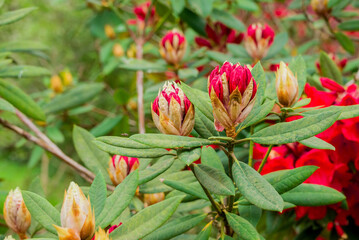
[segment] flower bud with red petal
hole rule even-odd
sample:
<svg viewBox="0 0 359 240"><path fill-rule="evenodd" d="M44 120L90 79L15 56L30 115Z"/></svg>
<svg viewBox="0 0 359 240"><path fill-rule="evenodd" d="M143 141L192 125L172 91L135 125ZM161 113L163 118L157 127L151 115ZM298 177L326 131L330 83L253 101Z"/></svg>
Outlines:
<svg viewBox="0 0 359 240"><path fill-rule="evenodd" d="M247 32L244 43L246 49L250 56L256 61L260 60L261 59L266 56L269 49L269 48L273 42L275 34L272 28L270 27L266 24L263 26L262 25L258 23L259 24L253 24L248 27Z"/></svg>
<svg viewBox="0 0 359 240"><path fill-rule="evenodd" d="M26 238L26 232L29 227L30 227L31 223L31 216L26 206L19 188L14 189L16 190L11 190L6 198L4 205L4 218L7 225L23 239Z"/></svg>
<svg viewBox="0 0 359 240"><path fill-rule="evenodd" d="M289 107L291 106L296 102L298 94L298 85L297 78L292 72L289 68L284 62L280 62L280 66L276 73L276 87L277 95L279 102L279 103L285 107Z"/></svg>
<svg viewBox="0 0 359 240"><path fill-rule="evenodd" d="M187 136L190 134L194 126L194 120L195 112L193 104L189 100L183 92L177 85L176 83L171 83L167 82L164 86L162 91L159 92L159 94L152 104L151 111L152 109L152 117L154 122L156 126L161 132L165 134Z"/></svg>
<svg viewBox="0 0 359 240"><path fill-rule="evenodd" d="M217 66L211 73L208 79L208 88L209 94L212 104L216 130L221 131L226 130L228 136L235 137L234 131L236 126L246 118L253 107L256 98L257 86L255 80L254 80L250 71L246 66L242 66L238 63L234 65L226 61L221 67Z"/></svg>
<svg viewBox="0 0 359 240"><path fill-rule="evenodd" d="M177 66L181 61L185 53L187 45L186 39L185 37L180 31L176 30L171 30L166 33L166 34L162 39L160 43L160 53L163 58L168 62L166 63L172 64Z"/></svg>
<svg viewBox="0 0 359 240"><path fill-rule="evenodd" d="M109 166L108 171L110 178L112 182L115 186L119 185L128 175L139 167L139 163L138 158L127 157L127 156L114 155L110 160L108 164Z"/></svg>

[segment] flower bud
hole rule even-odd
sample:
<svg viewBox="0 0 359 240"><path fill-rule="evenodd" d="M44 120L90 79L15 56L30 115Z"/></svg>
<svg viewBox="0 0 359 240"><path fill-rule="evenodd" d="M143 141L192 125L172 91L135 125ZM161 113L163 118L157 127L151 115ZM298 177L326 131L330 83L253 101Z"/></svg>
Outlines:
<svg viewBox="0 0 359 240"><path fill-rule="evenodd" d="M311 4L312 9L319 15L324 15L329 12L328 5L328 0L311 0L310 4Z"/></svg>
<svg viewBox="0 0 359 240"><path fill-rule="evenodd" d="M26 232L29 227L30 227L31 223L31 216L23 200L21 192L19 188L14 189L16 190L11 190L8 195L5 201L4 206L4 218L7 225L22 238L26 238Z"/></svg>
<svg viewBox="0 0 359 240"><path fill-rule="evenodd" d="M178 88L177 83L170 83L166 82L164 86L162 91L159 92L159 94L152 104L151 108L152 110L152 117L154 122L156 126L162 133L167 134L175 135L188 136L191 132L194 126L194 121L195 112L193 104L189 100L183 92L182 89Z"/></svg>
<svg viewBox="0 0 359 240"><path fill-rule="evenodd" d="M248 27L244 43L246 49L248 53L255 61L255 62L261 59L266 56L269 49L269 48L273 42L275 34L272 28L270 27L266 24L263 26L262 25L258 23L259 24L253 24Z"/></svg>
<svg viewBox="0 0 359 240"><path fill-rule="evenodd" d="M217 131L222 131L226 128L227 136L235 137L235 127L246 118L253 107L256 98L257 86L248 67L242 66L238 63L234 65L226 61L221 68L218 66L212 71L208 79L208 88L209 94L213 108L213 113L215 121L215 126Z"/></svg>
<svg viewBox="0 0 359 240"><path fill-rule="evenodd" d="M63 81L63 85L66 86L72 85L73 81L73 77L70 71L66 69L67 70L62 71L61 74L60 74Z"/></svg>
<svg viewBox="0 0 359 240"><path fill-rule="evenodd" d="M106 36L110 39L114 39L116 38L116 34L112 26L108 24L106 24L104 28Z"/></svg>
<svg viewBox="0 0 359 240"><path fill-rule="evenodd" d="M171 30L166 33L166 34L162 39L160 45L160 53L161 55L169 64L178 65L182 59L185 53L187 45L185 37L182 33L176 30Z"/></svg>
<svg viewBox="0 0 359 240"><path fill-rule="evenodd" d="M98 228L100 229L95 233L95 237L92 239L97 240L111 240L110 236L109 238L109 233L104 231L102 228Z"/></svg>
<svg viewBox="0 0 359 240"><path fill-rule="evenodd" d="M109 165L108 172L111 180L115 186L119 185L128 175L139 167L139 163L138 158L127 157L127 156L114 155L110 161L109 160Z"/></svg>
<svg viewBox="0 0 359 240"><path fill-rule="evenodd" d="M90 204L90 200L86 198L79 186L75 183L71 182L67 192L65 191L64 199L61 211L61 226L54 226L58 232L58 236L60 240L67 240L71 239L78 240L86 240L91 239L94 233L95 229L95 217Z"/></svg>
<svg viewBox="0 0 359 240"><path fill-rule="evenodd" d="M11 236L13 235L9 235L7 236L6 236L4 240L14 240L16 239Z"/></svg>
<svg viewBox="0 0 359 240"><path fill-rule="evenodd" d="M164 200L165 198L165 194L162 192L158 193L150 194L144 194L144 203L145 207L147 207L151 205L153 205Z"/></svg>
<svg viewBox="0 0 359 240"><path fill-rule="evenodd" d="M61 79L58 75L53 75L50 80L50 88L56 93L62 93L63 91L63 85Z"/></svg>
<svg viewBox="0 0 359 240"><path fill-rule="evenodd" d="M116 57L122 57L124 55L124 51L121 45L122 44L117 43L115 45L114 43L113 50L113 55Z"/></svg>
<svg viewBox="0 0 359 240"><path fill-rule="evenodd" d="M276 86L277 96L280 104L281 104L285 107L289 107L293 105L295 102L298 95L298 85L297 78L287 66L284 62L280 62L280 66L276 73Z"/></svg>

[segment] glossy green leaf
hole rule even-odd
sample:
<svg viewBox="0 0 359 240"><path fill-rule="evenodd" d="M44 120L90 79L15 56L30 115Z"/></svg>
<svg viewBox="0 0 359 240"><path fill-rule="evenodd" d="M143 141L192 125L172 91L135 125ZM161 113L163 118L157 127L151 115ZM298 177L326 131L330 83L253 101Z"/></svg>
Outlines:
<svg viewBox="0 0 359 240"><path fill-rule="evenodd" d="M102 142L103 142L107 144L119 147L127 148L140 149L150 149L151 147L147 145L139 143L130 139L125 137L109 136L102 136L104 137L99 137L95 139Z"/></svg>
<svg viewBox="0 0 359 240"><path fill-rule="evenodd" d="M255 205L261 208L266 210L279 211L283 211L283 200L281 197L271 184L256 171L253 168L242 162L237 162L233 164L233 168L232 172L235 183L238 188L240 193L250 202Z"/></svg>
<svg viewBox="0 0 359 240"><path fill-rule="evenodd" d="M259 208L259 207L252 205L246 205L248 206L242 205L238 205L238 212L240 216L244 218L248 221L255 227L256 227L262 215L262 209Z"/></svg>
<svg viewBox="0 0 359 240"><path fill-rule="evenodd" d="M210 238L212 229L212 222L211 222L205 226L197 236L195 239L196 240L208 240Z"/></svg>
<svg viewBox="0 0 359 240"><path fill-rule="evenodd" d="M287 32L282 32L280 33L275 35L274 41L269 49L267 54L265 58L263 59L269 59L273 57L281 51L287 43L289 39L288 34Z"/></svg>
<svg viewBox="0 0 359 240"><path fill-rule="evenodd" d="M247 127L257 123L265 118L272 110L275 103L275 102L273 99L272 101L268 101L264 103L264 104L253 109L247 117L241 124L239 128L239 129L243 129Z"/></svg>
<svg viewBox="0 0 359 240"><path fill-rule="evenodd" d="M163 148L171 148L184 147L188 148L197 147L214 144L216 142L205 139L188 137L184 136L169 135L159 134L135 134L130 137L130 139L149 146Z"/></svg>
<svg viewBox="0 0 359 240"><path fill-rule="evenodd" d="M260 238L259 234L256 230L252 224L242 217L239 216L235 214L226 212L226 217L229 224L233 230L241 239L246 240L260 240Z"/></svg>
<svg viewBox="0 0 359 240"><path fill-rule="evenodd" d="M297 120L289 122L281 123L276 124L263 129L253 134L250 139L257 143L264 144L282 144L296 142L309 138L318 134L322 132L331 126L338 118L341 112L337 111L331 111L327 112L323 112L322 114L314 115Z"/></svg>
<svg viewBox="0 0 359 240"><path fill-rule="evenodd" d="M302 56L297 56L289 65L289 67L290 69L297 78L298 84L298 94L297 99L299 99L302 95L306 82L307 77L306 76L306 64Z"/></svg>
<svg viewBox="0 0 359 240"><path fill-rule="evenodd" d="M194 148L196 149L191 149L189 150L185 149L181 149L177 150L178 158L182 161L188 166L192 163L197 160L201 157L201 148Z"/></svg>
<svg viewBox="0 0 359 240"><path fill-rule="evenodd" d="M166 179L162 182L165 184L171 187L172 188L180 191L197 197L203 199L208 200L208 198L198 182L190 183L185 183L181 181L177 181Z"/></svg>
<svg viewBox="0 0 359 240"><path fill-rule="evenodd" d="M338 28L342 29L340 30L349 31L359 31L359 19L352 19L347 21L341 22L338 26Z"/></svg>
<svg viewBox="0 0 359 240"><path fill-rule="evenodd" d="M0 110L2 111L6 111L10 112L15 113L15 109L14 106L7 101L1 98L0 99Z"/></svg>
<svg viewBox="0 0 359 240"><path fill-rule="evenodd" d="M17 79L25 78L49 76L51 75L50 71L44 68L35 66L19 65L15 65L17 66L8 66L0 69L0 77L3 78L19 78Z"/></svg>
<svg viewBox="0 0 359 240"><path fill-rule="evenodd" d="M195 122L194 129L200 136L204 138L208 138L214 136L218 136L219 134L216 130L213 121L209 119L200 111L196 108L195 113Z"/></svg>
<svg viewBox="0 0 359 240"><path fill-rule="evenodd" d="M158 176L164 172L169 168L171 167L175 159L173 156L165 156L161 158L155 163L155 164L139 172L140 177L139 180L139 185L147 182L150 181Z"/></svg>
<svg viewBox="0 0 359 240"><path fill-rule="evenodd" d="M106 183L104 178L100 171L98 171L94 180L91 185L90 189L89 190L89 196L92 208L94 209L95 214L95 218L99 216L99 215L102 211L105 205L105 203L107 196L107 192Z"/></svg>
<svg viewBox="0 0 359 240"><path fill-rule="evenodd" d="M295 188L283 194L282 195L284 201L294 204L297 206L320 206L334 204L342 201L346 198L343 194L332 188L327 187L322 185L310 184L301 184Z"/></svg>
<svg viewBox="0 0 359 240"><path fill-rule="evenodd" d="M135 194L138 185L138 181L139 177L138 170L136 170L126 177L122 183L117 186L112 194L106 199L104 207L100 214L96 219L96 226L103 228L107 227L110 224L118 217L119 217L124 210L130 203Z"/></svg>
<svg viewBox="0 0 359 240"><path fill-rule="evenodd" d="M94 143L95 139L93 135L86 130L80 127L75 125L73 129L73 142L77 153L82 161L92 172L96 172L100 170L102 174L102 176L106 176L106 181L109 182L108 174L107 170L108 162L110 159L110 155L96 147Z"/></svg>
<svg viewBox="0 0 359 240"><path fill-rule="evenodd" d="M0 16L0 26L9 24L17 21L23 18L37 8L33 7L28 7L30 8L25 8L12 11L6 12L1 15Z"/></svg>
<svg viewBox="0 0 359 240"><path fill-rule="evenodd" d="M28 116L36 120L44 121L45 119L45 115L43 111L34 101L34 100L19 88L15 86L8 81L0 80L0 96L22 112L23 113Z"/></svg>
<svg viewBox="0 0 359 240"><path fill-rule="evenodd" d="M337 83L342 84L343 84L342 75L338 67L334 61L328 56L328 54L322 51L320 53L320 61L321 71L324 77L326 77L335 80Z"/></svg>
<svg viewBox="0 0 359 240"><path fill-rule="evenodd" d="M206 216L206 214L193 214L177 218L167 223L150 234L143 238L143 240L167 240L179 235L188 231L197 225L202 221L203 221Z"/></svg>
<svg viewBox="0 0 359 240"><path fill-rule="evenodd" d="M111 238L115 240L117 239L126 240L135 240L140 239L151 233L165 223L172 215L177 208L181 201L183 197L173 197L148 207L142 210L128 220L124 222L121 226L114 230L110 235Z"/></svg>
<svg viewBox="0 0 359 240"><path fill-rule="evenodd" d="M26 205L32 217L38 222L47 230L52 233L57 235L57 232L53 225L61 226L60 218L60 214L57 209L53 206L44 198L34 193L26 191L22 191L22 195Z"/></svg>
<svg viewBox="0 0 359 240"><path fill-rule="evenodd" d="M308 105L311 101L311 99L309 98L305 98L303 99L302 99L299 101L294 105L293 104L293 108L298 108Z"/></svg>
<svg viewBox="0 0 359 240"><path fill-rule="evenodd" d="M106 118L96 126L90 130L91 134L92 134L96 137L104 135L109 133L112 129L116 127L122 119L123 117L123 115L117 115L119 116L112 117L108 117Z"/></svg>
<svg viewBox="0 0 359 240"><path fill-rule="evenodd" d="M319 167L315 166L302 166L304 167L299 167L294 169L288 170L281 170L269 173L263 176L275 189L279 194L285 193L286 192L296 187L302 183L312 175Z"/></svg>
<svg viewBox="0 0 359 240"><path fill-rule="evenodd" d="M352 118L359 116L359 105L352 105L348 106L332 106L324 108L317 109L312 111L303 112L302 115L305 116L311 116L319 114L322 114L331 111L340 111L341 113L338 119L339 120L347 119Z"/></svg>
<svg viewBox="0 0 359 240"><path fill-rule="evenodd" d="M256 100L254 108L262 104L262 102L265 96L266 82L266 77L265 72L260 62L260 60L253 68L251 71L251 73L253 77L256 82L257 86Z"/></svg>
<svg viewBox="0 0 359 240"><path fill-rule="evenodd" d="M315 137L313 137L299 141L302 144L308 147L316 149L324 149L335 150L335 147L329 143L321 139L314 136Z"/></svg>
<svg viewBox="0 0 359 240"><path fill-rule="evenodd" d="M246 29L243 23L237 18L227 11L214 8L211 14L211 16L212 18L222 23L228 27L242 32L246 30Z"/></svg>
<svg viewBox="0 0 359 240"><path fill-rule="evenodd" d="M355 45L354 43L348 36L341 32L336 32L335 35L335 37L343 48L348 52L351 54L354 54L355 52Z"/></svg>
<svg viewBox="0 0 359 240"><path fill-rule="evenodd" d="M202 147L201 158L201 163L204 165L206 165L219 170L223 172L225 172L223 165L219 157L216 152L212 147L208 146L206 147Z"/></svg>
<svg viewBox="0 0 359 240"><path fill-rule="evenodd" d="M92 142L100 149L108 153L113 154L121 155L130 157L145 158L151 158L160 157L166 155L173 155L175 154L164 149L158 148L144 149L140 149L126 148L113 146L100 141L96 140Z"/></svg>
<svg viewBox="0 0 359 240"><path fill-rule="evenodd" d="M215 194L226 196L235 194L235 189L234 185L232 181L224 172L220 170L206 165L200 164L198 165L194 165L194 172L200 183L211 192Z"/></svg>

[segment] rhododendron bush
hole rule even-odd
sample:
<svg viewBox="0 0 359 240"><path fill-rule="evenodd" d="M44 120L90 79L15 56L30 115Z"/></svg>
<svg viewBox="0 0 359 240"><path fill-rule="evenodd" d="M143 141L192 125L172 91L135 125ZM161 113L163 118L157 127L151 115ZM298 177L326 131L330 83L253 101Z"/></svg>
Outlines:
<svg viewBox="0 0 359 240"><path fill-rule="evenodd" d="M3 148L10 163L18 150L25 147L27 167L42 178L33 176L11 191L11 178L4 178L5 191L1 191L0 239L120 240L127 239L241 239L249 240L270 239L357 239L359 226L359 61L359 1L314 0L267 1L257 0L222 1L216 0L158 0L146 1L89 0L76 3L77 11L87 11L86 29L93 39L93 45L82 44L78 47L91 52L96 64L85 62L87 71L65 68L53 73L38 61L39 66L21 64L22 53L45 59L46 55L38 45L20 41L0 43L0 134L12 133L15 139ZM0 14L0 26L14 23L30 16L34 8L13 9L9 7ZM35 91L20 80L30 81L35 78L43 78L43 88ZM6 165L0 171L8 172Z"/></svg>

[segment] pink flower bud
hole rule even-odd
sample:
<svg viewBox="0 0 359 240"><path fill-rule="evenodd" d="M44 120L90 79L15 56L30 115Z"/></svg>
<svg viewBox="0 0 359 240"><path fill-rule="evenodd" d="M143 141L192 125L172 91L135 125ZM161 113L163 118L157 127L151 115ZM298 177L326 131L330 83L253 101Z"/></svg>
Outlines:
<svg viewBox="0 0 359 240"><path fill-rule="evenodd" d="M108 172L111 180L115 186L119 185L128 175L139 167L139 163L138 158L127 157L127 156L114 155L110 161L109 160L109 165Z"/></svg>
<svg viewBox="0 0 359 240"><path fill-rule="evenodd" d="M159 94L152 104L152 117L154 122L156 126L162 133L166 134L186 136L190 134L194 126L194 117L195 111L193 105L185 95L182 90L178 87L176 83L170 83L166 82L164 86L162 91L159 92Z"/></svg>
<svg viewBox="0 0 359 240"><path fill-rule="evenodd" d="M208 79L208 89L213 108L213 112L215 120L215 126L218 131L223 131L225 128L230 137L235 137L233 131L236 126L246 118L253 107L257 90L256 83L252 76L250 71L246 66L242 66L238 63L234 65L226 61L221 68L218 66L212 71Z"/></svg>
<svg viewBox="0 0 359 240"><path fill-rule="evenodd" d="M297 78L287 66L284 62L280 62L280 66L276 73L276 86L277 96L280 104L281 104L285 107L289 107L293 105L296 101L296 99L298 95L298 85Z"/></svg>
<svg viewBox="0 0 359 240"><path fill-rule="evenodd" d="M71 182L67 192L65 191L64 199L61 211L61 227L54 225L58 233L59 240L66 240L70 239L77 240L84 240L91 239L94 233L95 229L95 218L94 214L91 209L90 200L86 198L79 186L75 183Z"/></svg>
<svg viewBox="0 0 359 240"><path fill-rule="evenodd" d="M7 225L23 239L26 238L26 232L29 227L30 227L31 223L31 216L23 200L21 192L19 188L17 188L13 191L12 189L9 193L5 201L4 208L4 218Z"/></svg>
<svg viewBox="0 0 359 240"><path fill-rule="evenodd" d="M270 27L266 24L263 26L262 25L258 23L259 24L253 24L248 27L247 32L244 43L246 49L250 56L256 61L260 60L261 59L266 56L269 49L269 48L273 42L275 34L272 28Z"/></svg>
<svg viewBox="0 0 359 240"><path fill-rule="evenodd" d="M186 50L187 44L185 37L182 33L176 30L171 30L166 33L166 34L162 39L160 43L160 53L161 55L169 64L178 65L182 59L184 55Z"/></svg>

